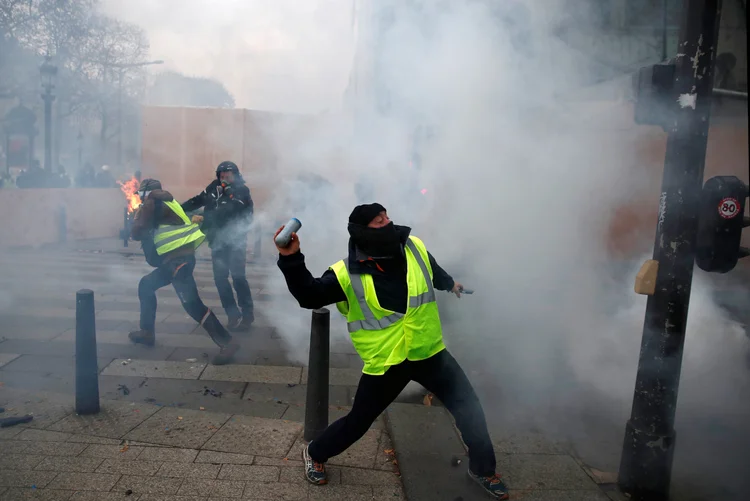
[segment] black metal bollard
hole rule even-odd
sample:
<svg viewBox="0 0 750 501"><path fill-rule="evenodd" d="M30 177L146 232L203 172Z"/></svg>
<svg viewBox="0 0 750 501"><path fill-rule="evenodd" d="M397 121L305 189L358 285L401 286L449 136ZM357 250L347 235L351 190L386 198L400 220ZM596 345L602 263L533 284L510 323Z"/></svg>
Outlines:
<svg viewBox="0 0 750 501"><path fill-rule="evenodd" d="M100 408L98 380L98 369L96 339L94 295L93 291L85 289L77 291L76 298L76 413L80 415L95 414L99 412Z"/></svg>
<svg viewBox="0 0 750 501"><path fill-rule="evenodd" d="M304 434L304 440L309 442L318 437L328 427L329 382L330 311L326 308L313 310L312 316L308 371Z"/></svg>
<svg viewBox="0 0 750 501"><path fill-rule="evenodd" d="M67 217L66 208L63 204L60 208L58 212L58 239L59 243L66 243L67 239Z"/></svg>

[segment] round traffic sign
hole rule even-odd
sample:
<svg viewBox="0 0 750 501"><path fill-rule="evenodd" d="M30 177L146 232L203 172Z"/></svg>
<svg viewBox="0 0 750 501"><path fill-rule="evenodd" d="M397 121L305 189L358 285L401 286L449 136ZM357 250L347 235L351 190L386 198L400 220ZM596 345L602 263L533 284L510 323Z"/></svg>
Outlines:
<svg viewBox="0 0 750 501"><path fill-rule="evenodd" d="M736 217L740 212L740 205L737 199L729 197L722 199L718 206L718 209L720 216L726 219L730 219Z"/></svg>

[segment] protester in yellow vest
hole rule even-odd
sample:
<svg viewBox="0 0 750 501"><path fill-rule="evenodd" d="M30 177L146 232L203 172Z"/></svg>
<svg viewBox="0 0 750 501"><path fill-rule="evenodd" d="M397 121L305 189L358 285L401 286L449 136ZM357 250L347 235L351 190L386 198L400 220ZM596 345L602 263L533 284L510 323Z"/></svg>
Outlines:
<svg viewBox="0 0 750 501"><path fill-rule="evenodd" d="M289 289L302 308L315 309L334 304L345 318L354 347L365 363L351 412L331 425L305 448L302 454L306 479L315 485L327 484L325 465L329 458L339 455L362 437L377 418L411 381L416 381L440 399L453 416L469 451L469 476L495 499L508 499L508 490L495 470L496 462L482 407L466 375L444 345L435 290L451 291L459 297L464 288L440 267L420 239L410 235L411 228L392 224L382 204L358 205L350 215L348 229L350 236L348 257L335 263L319 278L314 278L306 267L298 236L294 233L288 247L278 247L279 255L278 265L285 277Z"/></svg>
<svg viewBox="0 0 750 501"><path fill-rule="evenodd" d="M155 325L157 304L156 291L165 286L172 284L186 312L205 329L221 350L212 361L215 366L230 363L239 347L215 315L201 300L193 274L196 263L195 250L206 240L198 225L191 222L179 204L169 192L163 190L160 181L145 178L140 184L138 193L142 203L135 214L131 232L133 240L140 241L147 262L157 269L140 279L138 290L140 302L140 330L128 333L132 342L151 346L155 345Z"/></svg>

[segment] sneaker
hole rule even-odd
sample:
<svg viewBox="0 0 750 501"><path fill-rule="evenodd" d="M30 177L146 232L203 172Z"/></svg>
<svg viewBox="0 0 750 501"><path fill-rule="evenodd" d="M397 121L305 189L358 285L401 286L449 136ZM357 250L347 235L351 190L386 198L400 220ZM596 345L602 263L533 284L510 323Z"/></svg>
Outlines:
<svg viewBox="0 0 750 501"><path fill-rule="evenodd" d="M239 345L235 344L229 344L221 347L220 352L213 358L212 363L214 365L225 365L229 363L233 360L234 356L239 349Z"/></svg>
<svg viewBox="0 0 750 501"><path fill-rule="evenodd" d="M129 339L134 343L138 344L142 344L148 346L155 346L155 336L154 332L143 330L139 330L137 331L133 331L128 334Z"/></svg>
<svg viewBox="0 0 750 501"><path fill-rule="evenodd" d="M244 315L235 319L230 320L227 326L227 329L232 332L245 332L249 331L251 326L254 321L254 317L252 313L248 315Z"/></svg>
<svg viewBox="0 0 750 501"><path fill-rule="evenodd" d="M509 499L509 495L508 488L501 479L501 476L497 473L491 476L485 477L476 475L469 470L468 471L469 477L482 487L486 493L487 493L495 499L501 500L505 500Z"/></svg>
<svg viewBox="0 0 750 501"><path fill-rule="evenodd" d="M228 330L233 332L238 330L242 320L242 316L239 316L235 317L229 317L228 322L226 327L227 329Z"/></svg>
<svg viewBox="0 0 750 501"><path fill-rule="evenodd" d="M314 461L309 454L309 445L302 450L302 459L304 463L304 476L307 481L315 485L323 485L327 484L327 476L324 464Z"/></svg>

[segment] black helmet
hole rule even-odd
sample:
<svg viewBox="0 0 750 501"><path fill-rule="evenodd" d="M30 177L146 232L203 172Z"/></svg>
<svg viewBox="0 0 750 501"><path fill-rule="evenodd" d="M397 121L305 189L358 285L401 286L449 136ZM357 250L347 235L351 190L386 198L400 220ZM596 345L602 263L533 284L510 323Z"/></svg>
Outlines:
<svg viewBox="0 0 750 501"><path fill-rule="evenodd" d="M138 191L148 191L161 190L162 186L159 180L149 178L142 180L139 186Z"/></svg>
<svg viewBox="0 0 750 501"><path fill-rule="evenodd" d="M216 172L217 180L220 176L220 173L225 172L232 172L236 178L241 179L241 175L239 169L235 163L231 161L223 161L217 166Z"/></svg>
<svg viewBox="0 0 750 501"><path fill-rule="evenodd" d="M148 178L141 181L137 193L142 202L150 192L156 190L161 190L162 188L160 181L153 179Z"/></svg>

